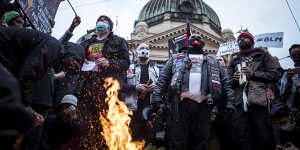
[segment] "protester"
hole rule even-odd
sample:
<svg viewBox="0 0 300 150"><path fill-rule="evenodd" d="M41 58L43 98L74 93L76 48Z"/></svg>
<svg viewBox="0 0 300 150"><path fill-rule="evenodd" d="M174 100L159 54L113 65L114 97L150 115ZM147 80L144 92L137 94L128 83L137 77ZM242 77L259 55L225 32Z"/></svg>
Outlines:
<svg viewBox="0 0 300 150"><path fill-rule="evenodd" d="M291 46L289 50L290 55L294 63L295 68L294 69L290 69L286 72L284 73L281 81L280 92L281 97L281 101L285 103L290 107L297 108L295 109L300 109L300 102L299 98L300 94L300 77L299 79L300 73L300 46L299 44L295 44Z"/></svg>
<svg viewBox="0 0 300 150"><path fill-rule="evenodd" d="M118 80L122 89L125 83L126 79L126 72L129 66L129 56L128 47L125 39L122 38L113 34L112 30L113 28L113 23L109 17L102 15L97 19L96 27L97 37L94 37L83 42L81 44L86 50L86 62L91 64L95 63L95 66L90 71L89 69L82 73L82 86L79 93L78 97L80 100L78 104L78 108L80 120L80 126L82 130L82 135L80 138L80 145L82 149L105 149L105 141L103 141L103 137L98 134L102 131L99 118L100 114L103 110L107 108L104 100L106 96L104 85L104 79L108 77L112 77ZM120 99L124 99L121 92L121 95Z"/></svg>
<svg viewBox="0 0 300 150"><path fill-rule="evenodd" d="M219 56L216 58L224 69L227 69L227 65L228 65L224 58L220 56Z"/></svg>
<svg viewBox="0 0 300 150"><path fill-rule="evenodd" d="M65 42L64 47L65 51L64 54L54 66L55 72L61 72L58 74L48 74L38 83L42 86L35 92L40 92L40 94L35 94L40 96L41 99L39 99L40 102L44 101L44 104L39 103L39 107L45 108L46 105L46 109L41 109L44 111L49 110L48 107L52 111L49 111L50 116L46 115L46 121L44 125L44 128L41 132L42 136L38 150L39 149L43 150L46 149L57 149L57 147L66 142L67 138L62 141L59 140L62 134L69 134L69 130L61 130L61 132L49 132L48 130L54 131L57 128L67 126L61 121L57 121L57 117L61 111L65 111L64 109L68 110L68 107L60 107L64 97L68 94L68 97L73 97L77 99L76 95L77 93L76 89L77 89L80 83L80 70L84 60L85 56L84 48L77 44L69 42ZM77 127L72 123L68 123L67 125L71 129ZM48 88L48 93L44 90ZM72 137L70 134L68 137ZM75 132L71 135L76 134Z"/></svg>
<svg viewBox="0 0 300 150"><path fill-rule="evenodd" d="M58 113L49 115L45 123L45 129L44 127L45 133L43 139L42 147L38 148L41 150L55 150L59 149L70 140L79 136L78 133L78 128L76 124L73 121L77 119L77 115L76 110L78 99L73 95L65 95L62 99L60 103L57 108L57 112ZM79 143L72 143L75 144L77 148L78 146L79 148Z"/></svg>
<svg viewBox="0 0 300 150"><path fill-rule="evenodd" d="M208 56L203 52L204 43L202 39L199 35L192 35L189 41L189 51L184 47L181 52L173 56L168 61L163 68L161 72L153 93L151 103L154 110L159 113L163 104L161 96L167 91L170 85L172 93L168 98L171 105L169 107L171 112L167 124L168 145L170 150L175 150L198 149L208 150L209 146L208 142L209 138L210 120L209 121L210 106L221 98L223 91L227 98L227 108L231 110L235 109L233 105L234 98L230 83L224 70L218 61L212 57Z"/></svg>
<svg viewBox="0 0 300 150"><path fill-rule="evenodd" d="M282 103L278 103L273 106L270 112L274 125L279 127L279 134L277 134L279 137L279 142L277 146L276 147L277 149L288 150L296 150L300 148L300 142L299 144L300 134L300 115L299 111L295 109L291 109L288 105Z"/></svg>
<svg viewBox="0 0 300 150"><path fill-rule="evenodd" d="M155 133L153 129L147 124L147 120L143 117L143 109L150 107L150 97L154 89L157 80L159 75L159 69L155 65L150 63L150 56L149 45L143 43L138 46L136 50L138 59L137 60L137 64L135 64L132 74L129 74L129 76L133 76L133 79L128 79L128 81L131 81L130 86L133 86L134 91L129 95L127 97L125 102L130 103L135 103L136 107L137 108L133 108L134 112L133 118L131 122L131 127L133 130L133 140L140 141L145 140L149 145L150 143L154 144Z"/></svg>
<svg viewBox="0 0 300 150"><path fill-rule="evenodd" d="M20 147L18 143L16 147L16 139L22 139L25 135L29 133L31 129L35 126L36 122L35 118L31 112L27 110L21 102L21 93L18 81L14 75L13 75L0 63L0 91L4 91L0 93L0 123L1 121L0 128L0 141L1 149L16 149Z"/></svg>
<svg viewBox="0 0 300 150"><path fill-rule="evenodd" d="M63 48L59 41L45 34L33 30L13 27L9 28L2 28L1 26L0 31L0 63L10 72L17 77L21 90L22 100L22 104L31 112L35 115L35 123L37 127L44 121L44 117L33 110L31 106L32 102L32 89L34 84L43 77L48 70L48 67L51 67L57 60L59 55L61 55L63 51ZM24 139L28 139L28 143L32 142L30 139L26 138ZM44 55L39 55L42 53Z"/></svg>
<svg viewBox="0 0 300 150"><path fill-rule="evenodd" d="M270 150L274 149L274 138L272 130L273 129L268 111L272 102L273 95L270 89L270 83L276 83L278 80L277 66L276 66L273 58L269 54L262 50L257 48L253 48L254 42L253 36L250 33L244 32L239 35L237 41L240 49L240 53L230 61L228 68L228 73L232 80L232 86L235 91L236 104L238 107L237 112L234 114L233 121L238 134L238 141L236 141L239 145L239 150L248 150L253 149L266 150Z"/></svg>
<svg viewBox="0 0 300 150"><path fill-rule="evenodd" d="M6 12L4 16L6 24L10 27L17 27L24 28L25 26L25 22L23 16L21 16L21 14L15 11L8 11L10 12Z"/></svg>

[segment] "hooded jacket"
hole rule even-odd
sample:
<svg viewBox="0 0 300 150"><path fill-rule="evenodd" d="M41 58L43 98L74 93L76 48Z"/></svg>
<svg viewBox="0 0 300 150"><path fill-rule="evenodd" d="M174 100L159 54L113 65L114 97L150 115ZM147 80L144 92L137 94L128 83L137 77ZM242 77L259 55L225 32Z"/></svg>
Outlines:
<svg viewBox="0 0 300 150"><path fill-rule="evenodd" d="M19 81L21 87L22 97L23 102L26 106L31 104L32 89L33 84L42 78L48 70L57 60L58 56L62 54L64 49L62 45L59 41L52 37L46 34L39 32L35 30L20 28L9 27L7 28L0 28L0 61L12 74L16 76Z"/></svg>

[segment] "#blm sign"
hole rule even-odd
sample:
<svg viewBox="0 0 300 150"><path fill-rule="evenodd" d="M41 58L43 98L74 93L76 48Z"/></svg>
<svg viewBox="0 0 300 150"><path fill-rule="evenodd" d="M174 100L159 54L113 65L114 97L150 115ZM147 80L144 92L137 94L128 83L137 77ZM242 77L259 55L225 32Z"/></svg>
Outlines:
<svg viewBox="0 0 300 150"><path fill-rule="evenodd" d="M219 48L217 55L218 56L226 55L231 54L238 52L239 52L239 50L238 43L235 41L231 41L233 42L222 43Z"/></svg>
<svg viewBox="0 0 300 150"><path fill-rule="evenodd" d="M59 0L17 0L18 3L25 14L27 16L34 27L36 29L39 31L46 33L50 33L51 31L51 27L50 20L54 20L57 10L61 1Z"/></svg>
<svg viewBox="0 0 300 150"><path fill-rule="evenodd" d="M268 33L257 35L255 37L255 47L267 47L282 48L283 46L283 37L284 33L282 32L278 32L276 33Z"/></svg>
<svg viewBox="0 0 300 150"><path fill-rule="evenodd" d="M255 43L254 47L267 47L282 48L283 46L283 37L284 33L282 32L278 32L276 33L268 33L257 35L254 37L255 41ZM218 51L217 56L219 56L231 54L238 52L239 52L239 49L237 41L231 41L233 42L229 42L221 44Z"/></svg>

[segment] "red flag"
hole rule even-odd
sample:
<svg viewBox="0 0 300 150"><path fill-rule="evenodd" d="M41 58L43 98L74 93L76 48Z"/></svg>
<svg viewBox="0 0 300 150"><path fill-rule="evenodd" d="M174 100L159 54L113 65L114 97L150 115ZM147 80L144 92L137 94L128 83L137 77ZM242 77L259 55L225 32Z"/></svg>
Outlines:
<svg viewBox="0 0 300 150"><path fill-rule="evenodd" d="M188 20L187 19L186 31L186 35L185 46L187 47L188 46L187 41L188 43L189 38L191 35L190 28L190 24Z"/></svg>

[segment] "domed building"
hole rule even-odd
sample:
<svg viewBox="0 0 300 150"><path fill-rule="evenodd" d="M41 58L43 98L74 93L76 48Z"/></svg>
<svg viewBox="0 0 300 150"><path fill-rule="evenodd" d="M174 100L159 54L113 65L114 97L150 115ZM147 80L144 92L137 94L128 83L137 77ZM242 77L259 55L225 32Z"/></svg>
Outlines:
<svg viewBox="0 0 300 150"><path fill-rule="evenodd" d="M227 29L222 32L221 24L218 16L215 11L202 0L149 0L140 12L138 20L135 21L134 26L134 30L131 36L131 40L128 40L129 47L134 50L139 44L144 42L150 45L151 53L151 59L155 61L160 64L164 63L168 58L169 53L168 48L168 40L175 37L185 34L186 30L186 21L189 17L191 31L193 34L197 34L201 35L206 44L204 50L211 55L216 55L220 44L225 42L234 40L235 39L231 30Z"/></svg>

